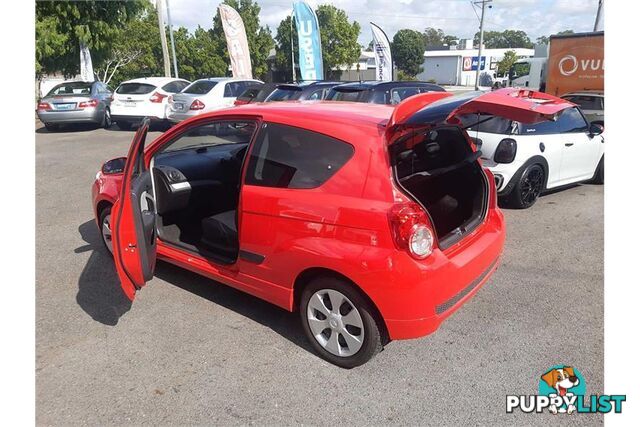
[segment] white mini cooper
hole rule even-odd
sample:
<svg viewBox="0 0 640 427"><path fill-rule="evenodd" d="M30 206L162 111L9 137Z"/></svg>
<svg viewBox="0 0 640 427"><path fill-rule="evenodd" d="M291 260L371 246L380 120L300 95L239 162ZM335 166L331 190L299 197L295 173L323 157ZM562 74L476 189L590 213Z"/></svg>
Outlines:
<svg viewBox="0 0 640 427"><path fill-rule="evenodd" d="M517 208L527 208L533 205L541 193L547 190L585 181L590 181L601 184L604 182L604 146L603 127L599 124L589 123L577 107L565 109L554 121L547 121L535 124L525 124L494 116L469 115L464 118L470 137L474 138L481 151L483 164L494 174L499 197L505 205Z"/></svg>

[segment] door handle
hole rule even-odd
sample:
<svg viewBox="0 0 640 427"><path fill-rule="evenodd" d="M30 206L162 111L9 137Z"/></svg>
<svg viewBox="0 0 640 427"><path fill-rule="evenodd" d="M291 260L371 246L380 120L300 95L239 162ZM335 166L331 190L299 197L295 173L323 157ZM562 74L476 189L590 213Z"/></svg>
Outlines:
<svg viewBox="0 0 640 427"><path fill-rule="evenodd" d="M565 143L566 148L567 147L570 147L574 145L574 143Z"/></svg>

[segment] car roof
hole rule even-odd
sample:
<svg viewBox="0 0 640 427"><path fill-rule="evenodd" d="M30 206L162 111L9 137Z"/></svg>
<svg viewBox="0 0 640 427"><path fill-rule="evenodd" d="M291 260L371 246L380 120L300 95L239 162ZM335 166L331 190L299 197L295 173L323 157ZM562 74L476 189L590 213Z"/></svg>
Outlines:
<svg viewBox="0 0 640 427"><path fill-rule="evenodd" d="M176 80L188 82L188 80L183 79L179 78L167 77L141 77L143 78L138 78L125 81L120 84L131 83L148 83L158 85L162 85Z"/></svg>
<svg viewBox="0 0 640 427"><path fill-rule="evenodd" d="M401 87L428 87L442 91L444 89L437 85L432 83L417 81L364 81L360 82L345 83L333 88L339 90L343 89L352 90L358 90L383 89Z"/></svg>

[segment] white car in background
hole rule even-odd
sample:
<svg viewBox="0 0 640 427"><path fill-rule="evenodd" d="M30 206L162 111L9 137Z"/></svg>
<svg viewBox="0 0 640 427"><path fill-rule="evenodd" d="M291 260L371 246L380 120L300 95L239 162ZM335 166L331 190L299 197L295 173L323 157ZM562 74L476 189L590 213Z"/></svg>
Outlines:
<svg viewBox="0 0 640 427"><path fill-rule="evenodd" d="M170 95L180 92L190 84L188 80L164 77L144 77L123 82L116 88L111 105L111 113L112 119L122 130L127 130L141 122L144 117L149 117L152 122L161 122L167 120L168 106L168 99Z"/></svg>
<svg viewBox="0 0 640 427"><path fill-rule="evenodd" d="M167 118L173 122L178 122L203 113L233 106L236 99L239 96L248 88L257 84L262 84L262 81L250 79L218 78L207 78L205 79L196 80L178 94L171 96L169 100L170 110Z"/></svg>
<svg viewBox="0 0 640 427"><path fill-rule="evenodd" d="M603 127L595 123L590 124L576 106L562 111L557 120L531 124L525 124L504 119L499 117L470 115L464 118L470 137L475 138L481 152L481 158L484 166L489 168L494 175L499 197L506 205L517 208L527 208L533 205L541 193L547 190L571 184L590 180L595 183L604 183L604 146Z"/></svg>

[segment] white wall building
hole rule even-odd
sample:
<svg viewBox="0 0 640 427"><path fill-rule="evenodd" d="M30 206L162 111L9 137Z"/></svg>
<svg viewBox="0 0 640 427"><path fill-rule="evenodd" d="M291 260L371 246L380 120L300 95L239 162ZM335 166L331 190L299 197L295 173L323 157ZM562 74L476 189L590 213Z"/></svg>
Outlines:
<svg viewBox="0 0 640 427"><path fill-rule="evenodd" d="M431 50L424 53L425 60L422 66L424 71L417 76L418 80L424 81L435 80L436 84L448 85L471 86L475 86L476 70L478 63L478 49L457 49L453 48L449 50ZM501 60L506 52L513 49L519 57L530 57L534 55L534 49L514 48L508 48L504 49L482 49L481 77L485 73L494 80L496 70L497 62ZM468 43L466 43L463 47L468 47Z"/></svg>

